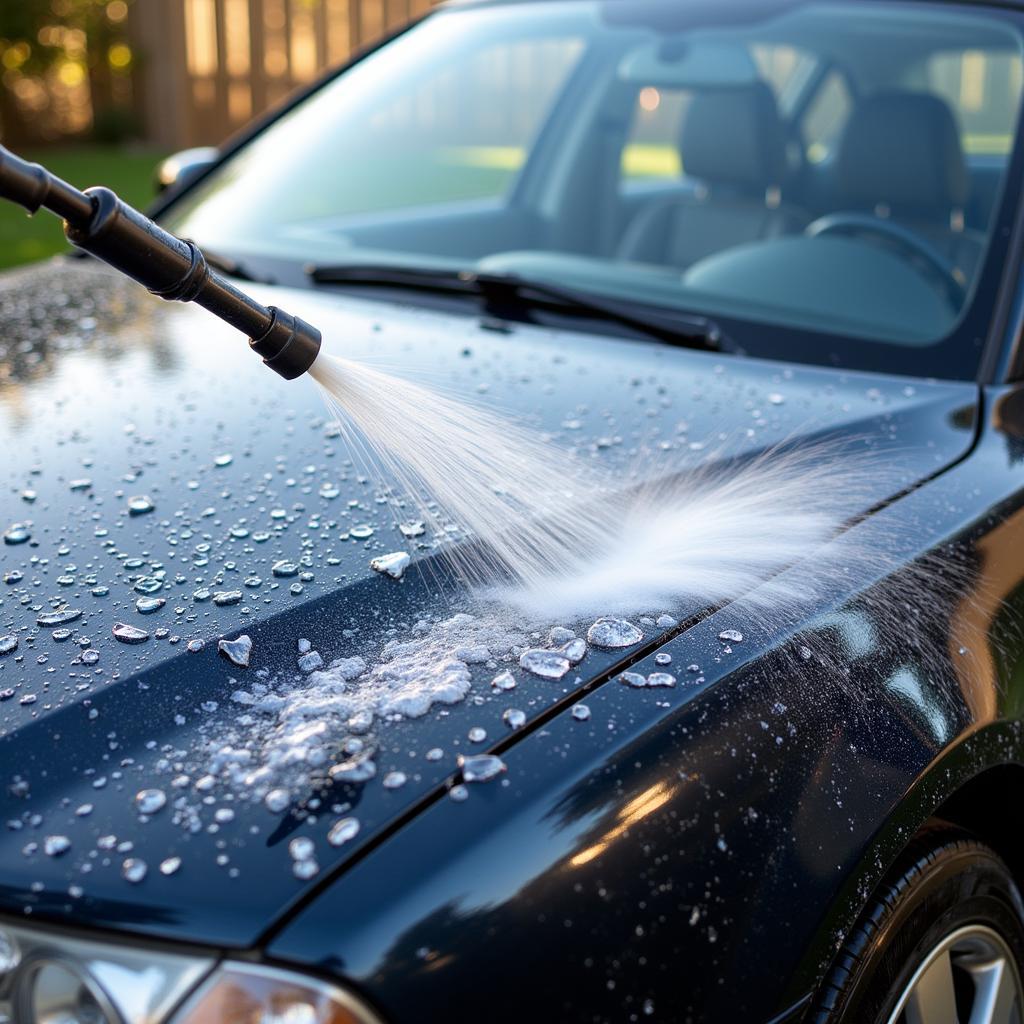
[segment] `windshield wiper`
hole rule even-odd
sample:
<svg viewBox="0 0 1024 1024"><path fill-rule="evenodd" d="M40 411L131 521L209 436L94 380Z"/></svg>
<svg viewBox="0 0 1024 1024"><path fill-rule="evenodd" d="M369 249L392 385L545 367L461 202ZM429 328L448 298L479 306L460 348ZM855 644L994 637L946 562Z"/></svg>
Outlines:
<svg viewBox="0 0 1024 1024"><path fill-rule="evenodd" d="M308 277L317 284L389 287L443 294L478 296L491 305L541 305L563 312L612 321L667 344L713 351L721 351L723 339L721 329L709 318L686 314L663 313L644 307L642 313L636 308L572 289L511 274L366 264L344 264L335 266L312 266L306 269Z"/></svg>

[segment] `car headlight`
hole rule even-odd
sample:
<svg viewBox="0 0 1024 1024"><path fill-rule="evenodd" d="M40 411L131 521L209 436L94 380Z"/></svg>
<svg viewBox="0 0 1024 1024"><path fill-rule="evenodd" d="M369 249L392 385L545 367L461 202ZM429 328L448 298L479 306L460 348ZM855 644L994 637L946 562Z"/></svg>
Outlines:
<svg viewBox="0 0 1024 1024"><path fill-rule="evenodd" d="M0 923L0 1024L380 1024L378 1017L351 995L333 985L295 973L257 964L221 962L208 955L183 955L135 944L131 947L70 937L60 932Z"/></svg>
<svg viewBox="0 0 1024 1024"><path fill-rule="evenodd" d="M227 963L218 969L174 1019L173 1024L299 1024L380 1024L379 1019L347 992L334 986L290 972L260 965L237 963Z"/></svg>

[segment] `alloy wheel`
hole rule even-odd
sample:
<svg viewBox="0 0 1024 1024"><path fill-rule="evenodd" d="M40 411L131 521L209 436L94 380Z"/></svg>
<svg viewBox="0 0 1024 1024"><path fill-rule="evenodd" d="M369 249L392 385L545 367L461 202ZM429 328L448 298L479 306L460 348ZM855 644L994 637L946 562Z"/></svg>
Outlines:
<svg viewBox="0 0 1024 1024"><path fill-rule="evenodd" d="M996 931L981 925L970 925L959 929L945 938L927 954L907 984L886 1024L1021 1024L1024 995L1016 962L1007 944Z"/></svg>

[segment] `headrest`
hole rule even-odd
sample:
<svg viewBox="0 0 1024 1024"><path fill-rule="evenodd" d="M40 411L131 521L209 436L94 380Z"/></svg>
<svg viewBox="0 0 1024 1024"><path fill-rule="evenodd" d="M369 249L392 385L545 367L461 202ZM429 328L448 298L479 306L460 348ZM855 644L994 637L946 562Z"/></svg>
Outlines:
<svg viewBox="0 0 1024 1024"><path fill-rule="evenodd" d="M838 148L836 174L843 197L857 204L886 205L894 209L929 209L934 214L945 217L951 208L962 206L968 196L969 180L956 121L950 107L937 96L921 93L894 91L870 96L860 101L851 114Z"/></svg>
<svg viewBox="0 0 1024 1024"><path fill-rule="evenodd" d="M704 91L695 94L684 117L680 141L680 147L686 173L712 184L723 183L761 191L781 184L786 170L786 146L785 133L771 88L762 81L753 85Z"/></svg>

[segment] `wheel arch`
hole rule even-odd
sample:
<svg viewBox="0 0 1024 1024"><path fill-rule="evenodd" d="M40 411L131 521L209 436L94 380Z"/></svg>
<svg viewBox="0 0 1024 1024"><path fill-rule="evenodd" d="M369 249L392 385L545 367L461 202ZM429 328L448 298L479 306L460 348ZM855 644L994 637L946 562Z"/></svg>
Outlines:
<svg viewBox="0 0 1024 1024"><path fill-rule="evenodd" d="M1024 886L1024 832L1012 811L1011 799L1014 792L1024 794L1024 764L1011 762L989 766L960 785L937 807L922 829L936 820L950 823L972 834L996 851L1007 864L1019 885Z"/></svg>
<svg viewBox="0 0 1024 1024"><path fill-rule="evenodd" d="M1017 722L1001 721L985 726L951 745L921 771L913 785L898 800L869 843L865 845L856 867L848 875L823 919L819 932L787 993L794 1001L797 995L809 999L828 976L835 953L890 870L923 833L940 824L952 825L991 846L1006 862L1019 886L1024 890L1024 830L1017 829L1005 795L1018 785L1024 793L1024 738Z"/></svg>

